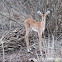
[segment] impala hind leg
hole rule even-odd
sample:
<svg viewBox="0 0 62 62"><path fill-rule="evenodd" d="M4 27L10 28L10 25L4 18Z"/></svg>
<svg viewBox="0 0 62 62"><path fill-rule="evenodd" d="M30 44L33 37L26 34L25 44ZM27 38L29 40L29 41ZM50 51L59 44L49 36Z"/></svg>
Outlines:
<svg viewBox="0 0 62 62"><path fill-rule="evenodd" d="M30 49L29 45L29 41L28 36L30 29L30 25L27 23L25 23L26 32L25 37L26 44L28 52L29 52L29 47Z"/></svg>
<svg viewBox="0 0 62 62"><path fill-rule="evenodd" d="M25 39L28 52L29 52L29 47L30 49L29 45L29 42L28 37L29 31L26 31Z"/></svg>

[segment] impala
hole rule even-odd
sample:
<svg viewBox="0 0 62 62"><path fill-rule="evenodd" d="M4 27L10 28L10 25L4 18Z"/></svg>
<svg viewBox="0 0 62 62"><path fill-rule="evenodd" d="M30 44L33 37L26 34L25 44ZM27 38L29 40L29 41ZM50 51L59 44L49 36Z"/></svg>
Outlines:
<svg viewBox="0 0 62 62"><path fill-rule="evenodd" d="M25 37L26 44L28 52L29 52L30 48L29 44L28 35L30 30L33 30L37 32L39 37L39 49L41 54L41 47L42 35L42 31L43 33L45 29L46 19L46 15L50 13L50 11L45 12L47 13L41 13L39 10L37 13L41 14L42 18L41 22L38 22L34 20L29 18L30 19L26 19L24 23L25 23L26 32Z"/></svg>

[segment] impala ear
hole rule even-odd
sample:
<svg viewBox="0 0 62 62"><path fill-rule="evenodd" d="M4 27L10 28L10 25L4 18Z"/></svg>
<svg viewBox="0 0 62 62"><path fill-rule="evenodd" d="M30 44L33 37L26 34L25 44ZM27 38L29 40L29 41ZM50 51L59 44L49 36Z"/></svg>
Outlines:
<svg viewBox="0 0 62 62"><path fill-rule="evenodd" d="M37 11L37 14L41 15L42 13L39 11Z"/></svg>
<svg viewBox="0 0 62 62"><path fill-rule="evenodd" d="M44 14L48 15L50 12L51 11L48 11Z"/></svg>

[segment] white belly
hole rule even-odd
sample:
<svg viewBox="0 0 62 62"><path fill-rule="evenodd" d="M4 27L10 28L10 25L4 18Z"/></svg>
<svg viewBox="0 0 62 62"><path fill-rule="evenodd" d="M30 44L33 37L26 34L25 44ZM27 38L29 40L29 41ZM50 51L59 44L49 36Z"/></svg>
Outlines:
<svg viewBox="0 0 62 62"><path fill-rule="evenodd" d="M31 27L31 29L35 31L35 32L39 32L37 30Z"/></svg>
<svg viewBox="0 0 62 62"><path fill-rule="evenodd" d="M31 30L35 30L33 31L38 32L36 29L31 27ZM42 32L44 32L45 28L44 26L41 31Z"/></svg>

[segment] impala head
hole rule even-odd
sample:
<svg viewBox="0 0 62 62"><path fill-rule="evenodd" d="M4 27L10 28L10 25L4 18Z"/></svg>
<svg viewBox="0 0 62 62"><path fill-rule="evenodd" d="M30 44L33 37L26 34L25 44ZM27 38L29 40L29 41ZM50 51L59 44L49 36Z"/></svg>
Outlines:
<svg viewBox="0 0 62 62"><path fill-rule="evenodd" d="M46 14L45 13L41 13L43 20L46 16Z"/></svg>
<svg viewBox="0 0 62 62"><path fill-rule="evenodd" d="M51 12L49 11L45 12L47 13L42 13L39 11L36 12L44 18L47 16L45 15L47 15Z"/></svg>

